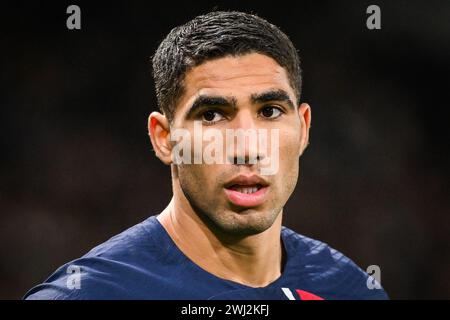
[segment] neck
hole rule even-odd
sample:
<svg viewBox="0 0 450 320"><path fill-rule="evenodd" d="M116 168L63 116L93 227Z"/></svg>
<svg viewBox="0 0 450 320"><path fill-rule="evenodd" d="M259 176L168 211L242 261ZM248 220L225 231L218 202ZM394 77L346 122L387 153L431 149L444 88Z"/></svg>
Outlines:
<svg viewBox="0 0 450 320"><path fill-rule="evenodd" d="M259 234L243 237L237 237L212 231L202 220L192 208L182 191L178 183L174 180L174 195L171 201L164 211L157 218L180 250L191 260L202 268L218 277L254 287L266 286L278 278L281 274L282 257L283 253L280 236L282 214L280 213L274 223L270 228Z"/></svg>

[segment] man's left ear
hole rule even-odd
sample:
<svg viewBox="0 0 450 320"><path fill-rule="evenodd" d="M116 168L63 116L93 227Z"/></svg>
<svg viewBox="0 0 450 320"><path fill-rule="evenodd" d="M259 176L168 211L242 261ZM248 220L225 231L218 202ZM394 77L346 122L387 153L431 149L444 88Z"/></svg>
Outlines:
<svg viewBox="0 0 450 320"><path fill-rule="evenodd" d="M300 127L301 132L300 141L300 156L301 156L308 145L309 143L309 131L311 124L311 108L308 103L303 103L299 106L298 111L299 115L301 124L301 129Z"/></svg>

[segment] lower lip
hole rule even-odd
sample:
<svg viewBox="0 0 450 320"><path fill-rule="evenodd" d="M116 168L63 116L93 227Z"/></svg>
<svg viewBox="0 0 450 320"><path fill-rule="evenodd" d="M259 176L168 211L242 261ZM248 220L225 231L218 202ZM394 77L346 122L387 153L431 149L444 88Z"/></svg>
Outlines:
<svg viewBox="0 0 450 320"><path fill-rule="evenodd" d="M229 189L224 189L229 201L238 206L245 207L252 207L260 205L266 200L266 195L269 187L263 187L257 191L253 193L248 194L239 192L235 190Z"/></svg>

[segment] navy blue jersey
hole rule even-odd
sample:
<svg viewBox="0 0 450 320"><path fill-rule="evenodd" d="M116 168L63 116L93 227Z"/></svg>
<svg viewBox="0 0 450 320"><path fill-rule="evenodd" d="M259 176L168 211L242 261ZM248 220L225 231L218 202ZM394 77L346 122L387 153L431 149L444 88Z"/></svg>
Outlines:
<svg viewBox="0 0 450 320"><path fill-rule="evenodd" d="M286 262L280 277L270 284L264 287L255 288L219 278L201 268L182 253L156 218L152 216L96 247L82 257L70 262L56 270L45 282L33 288L25 295L26 299L200 299L238 300L243 299L256 300L293 299L297 300L314 299L388 299L384 289L369 289L367 284L369 276L344 255L321 242L298 234L283 226L281 234L286 253Z"/></svg>

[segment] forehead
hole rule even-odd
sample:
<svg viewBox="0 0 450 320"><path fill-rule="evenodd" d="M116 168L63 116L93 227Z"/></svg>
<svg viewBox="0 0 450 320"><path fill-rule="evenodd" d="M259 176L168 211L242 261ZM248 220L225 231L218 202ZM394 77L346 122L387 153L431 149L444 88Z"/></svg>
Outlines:
<svg viewBox="0 0 450 320"><path fill-rule="evenodd" d="M186 73L184 84L184 93L177 108L183 108L200 95L218 95L231 96L235 97L239 100L248 98L252 94L259 93L271 89L282 89L289 93L293 102L295 101L294 92L290 85L288 76L286 70L282 67L273 59L265 55L256 53L253 53L235 57L229 56L208 61L198 66L193 68Z"/></svg>

